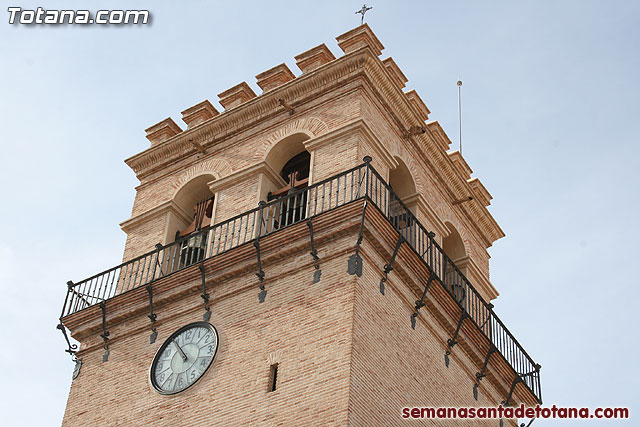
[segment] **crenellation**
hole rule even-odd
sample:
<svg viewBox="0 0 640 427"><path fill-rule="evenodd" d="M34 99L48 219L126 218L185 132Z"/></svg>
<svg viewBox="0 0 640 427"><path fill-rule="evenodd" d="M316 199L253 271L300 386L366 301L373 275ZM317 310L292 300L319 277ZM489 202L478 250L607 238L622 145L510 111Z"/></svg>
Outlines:
<svg viewBox="0 0 640 427"><path fill-rule="evenodd" d="M364 47L369 47L376 56L380 56L384 47L367 24L365 23L337 37L336 38L339 46L345 54L349 53Z"/></svg>
<svg viewBox="0 0 640 427"><path fill-rule="evenodd" d="M274 67L255 76L258 86L262 89L264 93L276 88L296 78L295 76L284 62Z"/></svg>
<svg viewBox="0 0 640 427"><path fill-rule="evenodd" d="M219 94L218 95L220 104L225 108L225 111L230 110L256 97L255 93L246 82L243 82Z"/></svg>
<svg viewBox="0 0 640 427"><path fill-rule="evenodd" d="M296 64L303 73L308 73L336 59L332 52L328 48L325 44L321 44L300 54L295 56Z"/></svg>
<svg viewBox="0 0 640 427"><path fill-rule="evenodd" d="M389 72L393 80L398 86L401 90L405 87L408 80L402 71L393 59L390 57L382 61L384 65Z"/></svg>
<svg viewBox="0 0 640 427"><path fill-rule="evenodd" d="M182 120L187 124L187 128L190 129L207 120L217 116L220 114L216 108L207 100L205 100L183 111L182 112Z"/></svg>
<svg viewBox="0 0 640 427"><path fill-rule="evenodd" d="M451 141L440 125L438 121L431 121L427 123L427 127L431 134L431 135L439 145L444 152L448 151L451 145Z"/></svg>
<svg viewBox="0 0 640 427"><path fill-rule="evenodd" d="M472 178L467 180L467 181L471 187L474 194L474 198L480 202L482 206L487 207L490 205L492 198L491 194L488 191L478 178Z"/></svg>
<svg viewBox="0 0 640 427"><path fill-rule="evenodd" d="M447 152L447 154L455 166L457 170L465 180L465 182L469 180L473 171L465 160L459 150L455 150L450 152Z"/></svg>
<svg viewBox="0 0 640 427"><path fill-rule="evenodd" d="M171 118L167 118L162 121L150 127L145 130L146 134L146 138L151 142L151 147L165 141L178 134L182 132L182 130Z"/></svg>
<svg viewBox="0 0 640 427"><path fill-rule="evenodd" d="M422 121L427 121L431 112L415 90L410 91L405 93L405 94L414 108L417 110Z"/></svg>

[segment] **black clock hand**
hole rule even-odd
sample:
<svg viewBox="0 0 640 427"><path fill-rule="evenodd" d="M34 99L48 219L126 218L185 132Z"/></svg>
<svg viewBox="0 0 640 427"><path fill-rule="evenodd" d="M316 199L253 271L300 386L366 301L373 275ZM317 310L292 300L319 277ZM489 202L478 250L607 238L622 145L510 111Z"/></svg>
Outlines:
<svg viewBox="0 0 640 427"><path fill-rule="evenodd" d="M186 362L188 358L187 356L183 351L175 340L173 342L175 345L178 351L185 362Z"/></svg>

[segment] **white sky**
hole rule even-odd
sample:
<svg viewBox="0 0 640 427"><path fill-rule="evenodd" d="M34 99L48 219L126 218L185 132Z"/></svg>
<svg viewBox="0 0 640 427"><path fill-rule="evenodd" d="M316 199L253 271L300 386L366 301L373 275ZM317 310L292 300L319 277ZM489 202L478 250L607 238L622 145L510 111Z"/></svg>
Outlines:
<svg viewBox="0 0 640 427"><path fill-rule="evenodd" d="M640 150L638 144L640 46L640 3L616 1L375 2L366 20L385 46L383 57L392 56L409 79L407 90L416 89L453 140L457 141L456 80L463 79L463 138L465 158L494 197L490 210L508 235L491 248L492 282L502 295L495 301L498 314L537 363L542 363L542 393L546 405L585 406L629 406L634 415L639 399L637 304L640 293L635 268L637 261ZM120 263L125 237L118 224L129 217L137 179L122 160L148 147L143 129L169 116L181 124L180 111L208 98L217 106L217 94L244 80L260 93L253 76L284 61L298 75L293 56L324 42L337 56L341 54L334 37L358 25L361 3L340 1L306 2L204 2L96 1L89 6L98 9L150 9L153 24L145 26L9 26L7 10L0 10L0 143L2 151L0 221L4 226L0 239L0 364L3 368L0 407L4 425L58 425L62 419L73 366L56 326L68 279L76 281ZM87 2L11 2L24 8L84 9ZM590 426L632 423L589 421ZM569 424L537 420L535 426Z"/></svg>

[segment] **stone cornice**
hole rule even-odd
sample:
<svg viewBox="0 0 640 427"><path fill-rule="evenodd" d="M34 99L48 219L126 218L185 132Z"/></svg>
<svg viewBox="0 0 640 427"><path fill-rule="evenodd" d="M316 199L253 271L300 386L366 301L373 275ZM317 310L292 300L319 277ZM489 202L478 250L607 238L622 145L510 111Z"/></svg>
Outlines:
<svg viewBox="0 0 640 427"><path fill-rule="evenodd" d="M483 206L489 206L492 199L491 195L478 178L472 178L467 180L473 190L474 198L478 199Z"/></svg>
<svg viewBox="0 0 640 427"><path fill-rule="evenodd" d="M283 178L278 175L272 168L272 167L265 162L261 162L244 169L237 171L220 179L209 182L208 184L210 191L214 194L230 187L245 180L249 177L261 174L266 175L271 181L285 187L286 183Z"/></svg>
<svg viewBox="0 0 640 427"><path fill-rule="evenodd" d="M461 152L456 150L447 153L447 154L457 168L460 173L465 180L469 180L473 172L472 170L464 158L463 158Z"/></svg>
<svg viewBox="0 0 640 427"><path fill-rule="evenodd" d="M437 143L441 146L444 151L448 151L452 142L450 140L440 125L439 122L434 120L434 121L427 122L427 126L431 132L432 137L434 137Z"/></svg>
<svg viewBox="0 0 640 427"><path fill-rule="evenodd" d="M362 135L367 143L371 146L374 151L373 155L382 160L388 167L392 169L398 166L398 163L386 147L377 137L363 119L357 119L341 127L315 138L303 142L307 151L312 151L323 145L331 142L337 139L356 134Z"/></svg>
<svg viewBox="0 0 640 427"><path fill-rule="evenodd" d="M125 233L129 233L131 230L153 218L170 212L174 213L186 222L191 222L192 216L172 200L169 200L147 211L132 217L120 223L120 227Z"/></svg>

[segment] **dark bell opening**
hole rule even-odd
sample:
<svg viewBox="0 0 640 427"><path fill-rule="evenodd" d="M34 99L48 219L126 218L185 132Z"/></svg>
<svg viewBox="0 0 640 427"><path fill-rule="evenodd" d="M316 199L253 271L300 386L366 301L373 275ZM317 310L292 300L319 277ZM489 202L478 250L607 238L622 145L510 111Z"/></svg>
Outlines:
<svg viewBox="0 0 640 427"><path fill-rule="evenodd" d="M297 179L301 180L309 177L310 165L310 152L304 151L290 159L284 166L280 174L283 179L288 183L289 183L291 173L297 171L298 175Z"/></svg>

